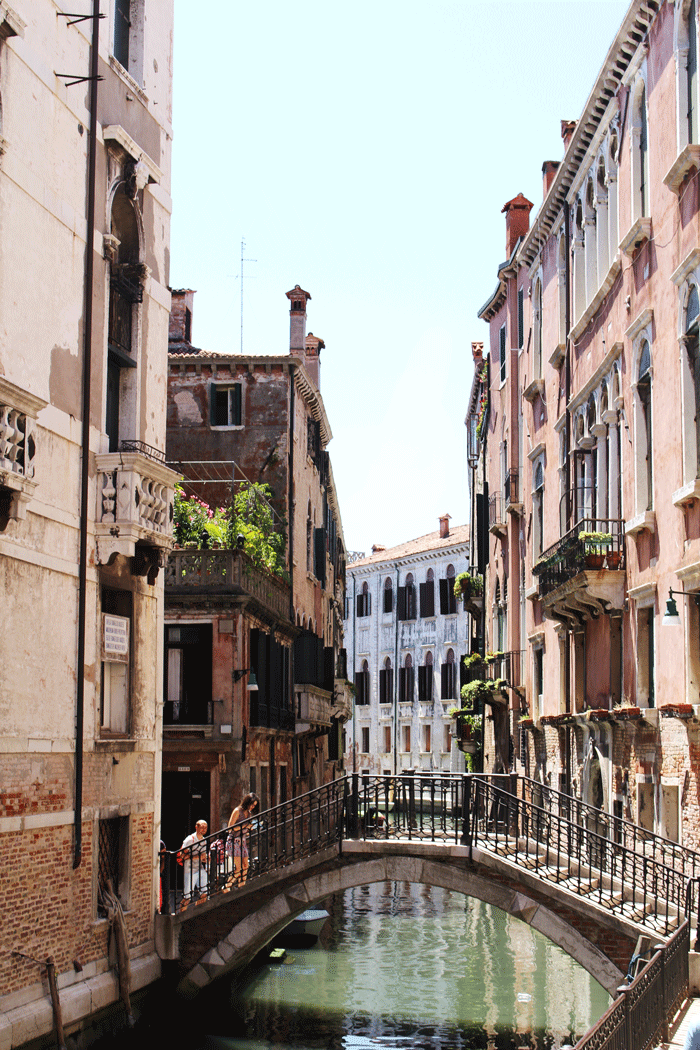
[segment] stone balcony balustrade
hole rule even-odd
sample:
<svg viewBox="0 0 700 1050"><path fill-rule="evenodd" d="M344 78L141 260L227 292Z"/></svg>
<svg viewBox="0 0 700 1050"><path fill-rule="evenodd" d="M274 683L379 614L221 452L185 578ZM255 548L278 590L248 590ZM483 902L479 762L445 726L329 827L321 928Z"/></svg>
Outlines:
<svg viewBox="0 0 700 1050"><path fill-rule="evenodd" d="M254 601L258 611L264 613L269 621L287 620L289 615L289 585L266 570L256 566L245 551L236 549L229 550L179 549L171 552L168 558L165 574L166 593L169 599L178 598L185 600L208 600L214 597L232 596Z"/></svg>
<svg viewBox="0 0 700 1050"><path fill-rule="evenodd" d="M95 458L97 471L96 560L98 564L107 564L117 554L134 558L137 554L137 543L142 548L150 548L157 564L162 565L173 544L173 512L174 488L180 476L165 465L163 454L140 442L124 442L119 452L98 454Z"/></svg>
<svg viewBox="0 0 700 1050"><path fill-rule="evenodd" d="M37 450L34 432L38 412L46 406L47 402L31 394L0 376L0 532L5 529L10 519L21 520L26 517L26 506L31 499L37 483L34 479L36 454Z"/></svg>

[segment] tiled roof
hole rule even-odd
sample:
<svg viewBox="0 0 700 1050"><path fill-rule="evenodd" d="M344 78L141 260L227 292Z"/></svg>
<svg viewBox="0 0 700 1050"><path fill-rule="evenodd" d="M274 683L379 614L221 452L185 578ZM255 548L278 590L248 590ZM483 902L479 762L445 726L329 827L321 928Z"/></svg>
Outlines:
<svg viewBox="0 0 700 1050"><path fill-rule="evenodd" d="M436 551L469 541L469 525L461 525L451 527L447 537L441 538L438 530L390 548L379 550L367 557L353 562L348 565L348 571L352 571L357 567L404 558L430 551Z"/></svg>

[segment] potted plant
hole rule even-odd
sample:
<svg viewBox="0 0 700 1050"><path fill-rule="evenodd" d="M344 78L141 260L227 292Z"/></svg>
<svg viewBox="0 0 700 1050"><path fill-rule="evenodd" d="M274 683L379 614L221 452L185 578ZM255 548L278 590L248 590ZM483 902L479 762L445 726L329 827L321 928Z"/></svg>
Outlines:
<svg viewBox="0 0 700 1050"><path fill-rule="evenodd" d="M464 708L455 709L450 713L456 722L456 731L454 735L459 741L458 745L460 749L469 754L475 754L480 747L482 734L482 716L475 714Z"/></svg>
<svg viewBox="0 0 700 1050"><path fill-rule="evenodd" d="M579 541L583 542L586 561L586 565L590 568L598 569L602 568L604 562L607 549L612 543L612 533L581 531L578 535Z"/></svg>

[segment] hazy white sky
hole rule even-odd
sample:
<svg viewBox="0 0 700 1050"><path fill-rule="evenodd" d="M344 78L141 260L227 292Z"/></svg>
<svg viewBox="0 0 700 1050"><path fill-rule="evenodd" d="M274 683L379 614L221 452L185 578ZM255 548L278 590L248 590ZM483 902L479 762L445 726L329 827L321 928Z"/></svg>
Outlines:
<svg viewBox="0 0 700 1050"><path fill-rule="evenodd" d="M496 286L496 267L505 257L504 203L522 191L538 208L542 198L541 162L561 158L560 119L577 119L629 3L618 0L560 0L508 3L491 0L359 0L350 6L329 0L208 0L194 18L191 0L175 0L175 72L171 286L196 288L192 342L211 351L240 352L240 239L247 240L244 298L243 352L281 354L289 347L289 304L284 293L298 283L311 294L307 327L327 343L321 357L321 389L334 437L329 445L348 549L369 551L373 543L393 545L437 529L437 516L448 511L456 525L468 520L464 416L471 382L471 340L488 338L477 312Z"/></svg>

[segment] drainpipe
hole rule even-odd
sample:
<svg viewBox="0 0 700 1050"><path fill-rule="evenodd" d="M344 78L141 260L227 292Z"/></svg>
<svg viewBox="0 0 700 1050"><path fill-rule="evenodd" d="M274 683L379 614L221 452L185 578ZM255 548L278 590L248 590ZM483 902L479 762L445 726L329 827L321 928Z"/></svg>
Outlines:
<svg viewBox="0 0 700 1050"><path fill-rule="evenodd" d="M566 404L565 445L566 532L571 528L571 465L570 461L571 429L570 399L571 395L571 351L569 334L571 321L570 256L571 250L570 209L565 199L564 206L565 255L565 396ZM571 711L571 630L567 626L565 646L565 688L567 713ZM571 746L569 730L565 735L564 773L566 793L570 793L571 783Z"/></svg>
<svg viewBox="0 0 700 1050"><path fill-rule="evenodd" d="M100 0L93 0L92 31L90 74L90 114L87 201L87 227L85 277L81 461L79 558L76 718L74 789L74 870L80 866L82 854L83 743L86 646L87 558L88 537L89 453L92 353L92 311L94 283L94 254L97 118Z"/></svg>
<svg viewBox="0 0 700 1050"><path fill-rule="evenodd" d="M353 685L356 674L356 593L357 583L355 574L353 572L352 577L353 586L352 593L352 636L353 640L352 655L352 663ZM353 766L353 773L357 773L356 742L356 694L353 700L353 729L352 744Z"/></svg>
<svg viewBox="0 0 700 1050"><path fill-rule="evenodd" d="M399 723L398 700L398 687L399 665L398 667L399 652L398 639L399 635L398 604L399 567L397 562L395 565L396 575L396 588L395 586L396 600L395 633L394 666L394 672L392 686L393 695L392 699L393 713L393 719L394 755L393 757L394 775L398 775L398 727Z"/></svg>
<svg viewBox="0 0 700 1050"><path fill-rule="evenodd" d="M289 617L293 626L295 626L294 603L294 573L293 569L294 533L294 455L295 369L294 365L290 365L289 426L288 483L288 544L290 595ZM295 713L294 678L294 648L292 648L290 664L291 668L291 680L288 684L288 690L290 695L292 712ZM295 734L292 744L292 768L294 771L294 754L298 748L298 742Z"/></svg>

